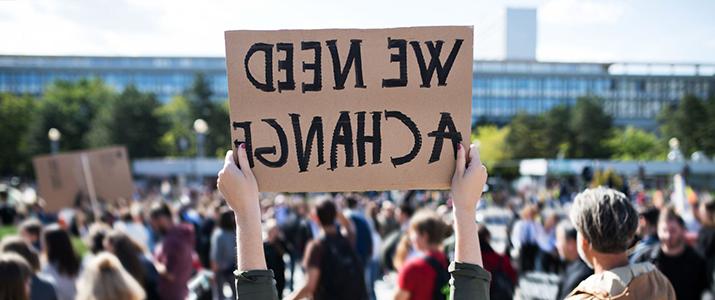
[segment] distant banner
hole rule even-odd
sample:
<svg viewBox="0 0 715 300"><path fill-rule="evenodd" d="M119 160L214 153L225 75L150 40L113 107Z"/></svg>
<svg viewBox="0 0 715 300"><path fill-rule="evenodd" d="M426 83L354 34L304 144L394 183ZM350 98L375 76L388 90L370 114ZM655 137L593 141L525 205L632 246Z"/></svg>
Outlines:
<svg viewBox="0 0 715 300"><path fill-rule="evenodd" d="M45 210L49 212L57 212L61 209L83 205L83 201L89 201L90 191L90 186L94 188L99 202L110 203L119 203L131 200L134 188L129 166L127 152L125 147L118 146L91 150L63 153L55 155L45 155L34 157L33 162L40 197L46 201Z"/></svg>
<svg viewBox="0 0 715 300"><path fill-rule="evenodd" d="M473 51L473 27L450 26L378 29L283 30L277 31L229 31L225 32L232 141L235 147L245 142L250 164L257 177L260 191L283 192L346 191L401 189L445 189L449 186L458 144L468 146L470 139Z"/></svg>

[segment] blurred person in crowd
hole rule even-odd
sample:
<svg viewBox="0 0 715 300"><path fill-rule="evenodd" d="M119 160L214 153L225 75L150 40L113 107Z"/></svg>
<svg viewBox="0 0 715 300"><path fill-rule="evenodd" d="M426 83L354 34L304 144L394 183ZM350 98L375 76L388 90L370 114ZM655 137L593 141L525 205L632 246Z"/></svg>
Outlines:
<svg viewBox="0 0 715 300"><path fill-rule="evenodd" d="M82 258L82 265L89 261L94 256L105 250L104 247L104 240L107 235L111 229L107 224L103 223L92 223L88 228L86 236L84 237L84 241L90 253Z"/></svg>
<svg viewBox="0 0 715 300"><path fill-rule="evenodd" d="M8 194L7 185L1 183L0 188L0 224L5 225L13 225L15 221L16 215L17 217L17 212L14 206L9 203L8 198Z"/></svg>
<svg viewBox="0 0 715 300"><path fill-rule="evenodd" d="M214 283L215 287L214 292L214 299L234 299L235 292L233 282L235 277L233 273L236 263L235 248L236 250L236 239L235 216L232 210L227 207L221 207L218 217L218 227L213 233L210 238L210 265L215 277ZM230 295L226 295L224 286L228 285L231 291Z"/></svg>
<svg viewBox="0 0 715 300"><path fill-rule="evenodd" d="M20 256L14 253L2 253L0 256L0 300L29 300L32 270L26 261Z"/></svg>
<svg viewBox="0 0 715 300"><path fill-rule="evenodd" d="M312 220L306 217L308 210L306 203L301 201L293 206L293 209L288 211L284 224L279 224L286 246L290 258L287 266L290 272L290 277L286 283L288 289L292 291L296 264L300 266L307 243L314 237L311 228Z"/></svg>
<svg viewBox="0 0 715 300"><path fill-rule="evenodd" d="M380 251L382 242L382 238L380 234L380 224L378 220L379 210L379 204L375 201L369 201L366 205L367 219L371 229L372 245L372 255L367 263L365 267L368 274L367 280L372 286L369 296L373 300L377 299L374 291L374 284L382 275L382 271L380 265Z"/></svg>
<svg viewBox="0 0 715 300"><path fill-rule="evenodd" d="M146 296L146 300L159 300L158 289L159 274L152 261L145 255L146 249L144 248L126 233L117 230L113 230L108 233L104 241L104 248L110 253L114 254L121 263L124 269L142 286Z"/></svg>
<svg viewBox="0 0 715 300"><path fill-rule="evenodd" d="M46 262L42 269L42 273L48 277L53 281L57 295L58 300L73 300L76 295L76 280L80 272L80 259L74 249L68 232L56 224L52 224L45 228L42 239L45 261Z"/></svg>
<svg viewBox="0 0 715 300"><path fill-rule="evenodd" d="M433 295L440 295L443 291L444 285L449 278L447 269L448 263L446 257L439 249L442 241L444 239L447 225L433 211L423 210L416 213L411 219L407 236L416 254L407 259L399 270L398 275L398 289L395 295L394 300L404 300L433 299Z"/></svg>
<svg viewBox="0 0 715 300"><path fill-rule="evenodd" d="M375 299L374 292L374 281L372 281L369 272L369 265L372 255L373 247L372 228L369 224L363 212L358 207L359 202L357 197L353 195L346 197L345 201L347 205L346 216L350 221L355 229L355 247L362 264L365 268L365 278L367 290L370 297L370 299Z"/></svg>
<svg viewBox="0 0 715 300"><path fill-rule="evenodd" d="M160 241L156 246L154 252L154 256L157 262L162 266L162 270L158 285L159 297L164 300L184 299L188 294L187 283L191 277L194 270L193 266L194 240L194 231L192 226L188 224L175 224L172 211L166 203L156 203L151 207L150 214L150 219L151 225L156 233L160 236Z"/></svg>
<svg viewBox="0 0 715 300"><path fill-rule="evenodd" d="M131 209L124 211L121 215L119 220L114 223L113 228L120 231L124 232L136 242L144 249L149 249L149 232L143 221L141 206L136 203L131 206Z"/></svg>
<svg viewBox="0 0 715 300"><path fill-rule="evenodd" d="M277 221L274 219L270 219L265 222L265 240L262 242L268 269L273 271L275 281L278 294L278 298L282 298L283 292L286 283L285 274L286 265L283 259L283 256L286 252L285 245L282 241ZM234 263L231 267L235 267Z"/></svg>
<svg viewBox="0 0 715 300"><path fill-rule="evenodd" d="M658 234L660 242L659 247L655 247L643 260L652 262L670 281L674 289L678 299L700 299L702 294L707 287L707 280L705 260L691 247L686 244L685 236L686 230L684 221L675 211L673 207L667 207L661 210L658 221Z"/></svg>
<svg viewBox="0 0 715 300"><path fill-rule="evenodd" d="M30 244L36 251L41 252L41 239L43 227L42 223L38 219L34 218L29 218L20 223L19 228L19 232L22 238Z"/></svg>
<svg viewBox="0 0 715 300"><path fill-rule="evenodd" d="M539 271L549 273L557 273L560 266L558 256L556 249L556 226L558 222L558 216L553 211L546 214L543 222L543 226L537 226L537 242L539 249L538 254L537 252L536 270Z"/></svg>
<svg viewBox="0 0 715 300"><path fill-rule="evenodd" d="M57 296L53 285L51 281L38 275L41 267L39 256L37 252L24 240L18 236L5 236L0 243L0 252L5 253L14 253L22 257L27 262L31 269L30 300L56 300Z"/></svg>
<svg viewBox="0 0 715 300"><path fill-rule="evenodd" d="M364 268L355 248L354 228L348 219L337 208L333 200L327 197L318 200L315 206L313 215L318 221L321 227L319 237L311 241L307 246L303 264L306 271L306 279L304 285L289 295L288 299L300 299L311 297L316 300L336 299L355 300L363 300L368 299L364 278ZM340 227L335 223L339 221Z"/></svg>
<svg viewBox="0 0 715 300"><path fill-rule="evenodd" d="M236 221L238 230L236 284L239 299L248 298L258 300L276 300L277 296L272 271L267 270L263 250L259 245L261 238L261 221L258 184L248 162L245 145L241 144L237 149L238 165L235 161L233 151L227 151L224 167L218 174L217 187L225 197L228 204L237 215ZM457 157L451 187L454 206L454 231L457 236L455 247L455 261L450 267L451 276L449 292L453 300L478 299L488 299L489 273L482 268L480 245L477 236L477 225L474 219L487 177L486 169L481 163L476 145L472 145L469 152L470 163L467 165L466 152L460 143L457 148ZM348 221L341 217L341 224L350 225ZM349 251L353 248L348 245L344 248ZM323 203L318 203L320 208ZM333 232L338 229L333 227Z"/></svg>
<svg viewBox="0 0 715 300"><path fill-rule="evenodd" d="M491 234L487 227L483 225L478 225L478 235L482 253L482 259L485 269L491 273L492 279L490 287L490 299L494 300L507 299L513 299L514 288L517 284L517 274L512 265L509 256L497 253L491 246Z"/></svg>
<svg viewBox="0 0 715 300"><path fill-rule="evenodd" d="M710 299L715 299L715 199L706 197L699 205L698 210L699 219L702 225L698 235L697 248L702 257L706 258L707 270L707 280L709 288Z"/></svg>
<svg viewBox="0 0 715 300"><path fill-rule="evenodd" d="M638 214L628 198L622 193L612 189L603 187L598 187L585 190L576 196L572 205L570 215L571 220L577 230L577 251L581 259L594 270L594 274L582 281L565 299L633 299L672 300L676 299L673 287L666 277L651 263L629 264L627 250L635 234L638 223Z"/></svg>
<svg viewBox="0 0 715 300"><path fill-rule="evenodd" d="M536 221L536 218L538 214L538 208L534 205L528 204L520 212L521 219L517 220L513 225L510 241L515 249L518 249L518 262L519 270L522 274L534 270L536 266L535 263L539 251L538 240L538 234L541 229L541 224Z"/></svg>
<svg viewBox="0 0 715 300"><path fill-rule="evenodd" d="M640 210L639 215L638 225L636 235L639 239L633 248L629 260L633 263L644 261L646 256L649 256L653 249L654 248L658 247L659 242L658 238L657 229L659 210L654 207L647 207Z"/></svg>
<svg viewBox="0 0 715 300"><path fill-rule="evenodd" d="M145 299L145 294L141 286L122 266L120 262L114 255L105 252L97 255L90 261L77 282L77 295L76 300L112 300L116 299L129 300L141 300Z"/></svg>
<svg viewBox="0 0 715 300"><path fill-rule="evenodd" d="M384 243L381 249L380 259L384 269L390 271L400 269L394 265L398 248L403 249L400 257L397 257L397 261L403 261L406 257L405 249L407 244L409 243L409 239L403 237L408 228L409 222L415 210L413 206L408 201L404 201L399 206L397 214L397 219L399 226L398 230L394 231L385 238Z"/></svg>
<svg viewBox="0 0 715 300"><path fill-rule="evenodd" d="M380 234L383 238L396 231L400 229L400 225L396 218L395 213L396 208L393 202L387 201L382 202L382 203L378 217L378 222L380 225Z"/></svg>
<svg viewBox="0 0 715 300"><path fill-rule="evenodd" d="M563 220L556 226L556 247L560 258L565 263L565 267L560 275L561 279L556 299L559 300L565 299L581 282L593 274L593 270L586 265L583 260L579 258L577 242L577 231L572 224L570 220Z"/></svg>

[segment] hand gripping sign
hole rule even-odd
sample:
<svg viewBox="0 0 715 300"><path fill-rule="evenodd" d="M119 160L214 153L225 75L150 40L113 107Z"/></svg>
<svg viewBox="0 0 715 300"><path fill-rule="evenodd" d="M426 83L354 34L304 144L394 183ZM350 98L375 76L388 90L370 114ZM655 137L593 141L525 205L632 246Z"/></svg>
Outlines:
<svg viewBox="0 0 715 300"><path fill-rule="evenodd" d="M468 147L470 134L473 54L473 27L448 26L383 29L329 29L323 30L229 31L225 32L232 141L235 148L245 142L249 162L257 178L261 191L291 192L385 190L392 189L444 189L449 187L458 144Z"/></svg>

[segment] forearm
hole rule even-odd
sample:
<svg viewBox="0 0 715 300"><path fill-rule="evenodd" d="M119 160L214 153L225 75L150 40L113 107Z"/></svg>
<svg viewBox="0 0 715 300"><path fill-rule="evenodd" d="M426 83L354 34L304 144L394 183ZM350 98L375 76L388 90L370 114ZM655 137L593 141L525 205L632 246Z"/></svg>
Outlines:
<svg viewBox="0 0 715 300"><path fill-rule="evenodd" d="M242 213L236 212L236 222L237 226L236 230L237 244L237 266L239 271L256 270L263 270L267 269L262 241L260 217L260 211L257 206L254 212L250 213Z"/></svg>
<svg viewBox="0 0 715 300"><path fill-rule="evenodd" d="M456 208L453 212L454 216L455 244L455 261L463 263L476 264L474 265L483 266L480 246L478 236L478 231L475 216L476 218L476 208L460 209Z"/></svg>

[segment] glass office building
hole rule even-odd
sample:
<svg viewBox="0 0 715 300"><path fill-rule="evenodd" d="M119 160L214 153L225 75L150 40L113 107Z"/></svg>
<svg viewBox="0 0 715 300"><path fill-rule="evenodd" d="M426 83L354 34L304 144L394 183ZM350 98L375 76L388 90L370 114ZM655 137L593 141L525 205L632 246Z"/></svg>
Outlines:
<svg viewBox="0 0 715 300"><path fill-rule="evenodd" d="M592 95L603 99L605 109L612 114L617 124L628 124L649 129L655 128L657 116L663 107L676 103L687 93L703 98L715 96L715 65L707 64L617 63L565 63L509 60L501 61L486 61L476 60L473 65L473 118L481 122L507 123L518 112L534 114L542 113L557 105L573 105L580 96ZM219 57L92 57L70 56L20 56L0 55L0 92L9 92L19 94L41 95L48 84L56 80L75 80L88 77L97 77L119 90L132 83L143 91L155 93L162 101L167 101L190 86L197 73L203 73L209 81L218 100L227 99L227 83L224 59Z"/></svg>

